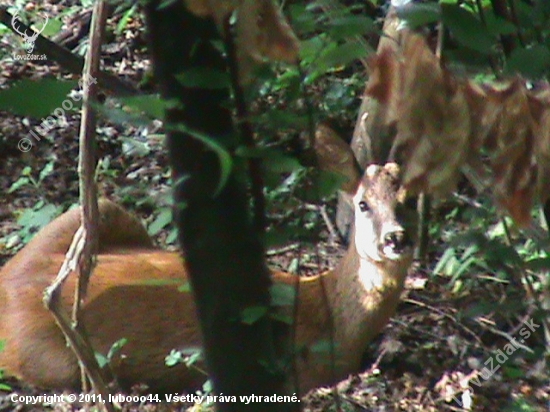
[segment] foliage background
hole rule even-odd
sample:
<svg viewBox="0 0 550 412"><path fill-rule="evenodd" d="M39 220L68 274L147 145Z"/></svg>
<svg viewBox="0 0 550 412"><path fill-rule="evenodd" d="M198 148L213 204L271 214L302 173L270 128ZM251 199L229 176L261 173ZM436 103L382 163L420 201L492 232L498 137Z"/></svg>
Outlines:
<svg viewBox="0 0 550 412"><path fill-rule="evenodd" d="M549 319L548 236L540 239L520 231L494 207L488 193L475 193L467 181L462 179L455 195L435 203L429 228L431 240L425 263L412 272L399 312L382 337L368 347L365 358L366 373L341 384L341 410L461 410L453 396L464 404L472 400L472 410L545 411L550 409L548 365L548 331L541 327L486 381L477 376L487 359L494 358L529 318L541 325ZM272 264L300 273L316 272L332 264L342 247L330 235L311 198L302 196L308 179L308 162L304 155L302 133L312 133L317 122L328 119L343 135L350 138L368 74L364 64L375 50L387 4L382 1L294 1L285 2L283 9L302 43L300 66L268 65L261 67L248 94L257 139L264 162L270 227L266 239ZM21 62L12 57L21 40L6 27L0 26L3 47L0 53L0 214L0 257L5 261L27 242L38 229L76 201L77 111L69 112L26 154L17 149L18 141L41 123L41 118L60 106L74 77L53 62ZM439 25L444 28L442 56L447 66L460 75L486 82L520 74L534 86L546 82L550 67L550 3L546 1L442 0L406 4L399 15L436 44ZM169 172L157 115L161 108L157 98L115 99L107 94L100 110L105 119L98 131L99 166L98 177L102 193L140 213L158 244L173 246L176 238L171 225ZM120 3L109 22L109 40L104 53L104 69L126 79L146 94L152 91L142 15L132 2ZM51 18L44 35L53 38L87 14L91 3L72 1L34 3L18 1L6 5L23 11L31 20L44 11ZM321 390L308 397L308 410L335 410L333 393ZM82 38L70 44L74 53L81 54L85 44ZM20 384L6 379L3 390L18 389ZM535 219L542 221L544 215L534 210ZM334 200L329 200L329 213L334 207Z"/></svg>

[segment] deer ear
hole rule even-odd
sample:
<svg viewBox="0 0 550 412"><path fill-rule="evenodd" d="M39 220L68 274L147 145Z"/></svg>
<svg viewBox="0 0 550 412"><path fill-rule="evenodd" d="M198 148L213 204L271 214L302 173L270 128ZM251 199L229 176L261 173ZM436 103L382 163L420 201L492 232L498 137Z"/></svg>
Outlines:
<svg viewBox="0 0 550 412"><path fill-rule="evenodd" d="M391 162L386 164L385 164L384 168L390 175L396 179L398 179L400 176L400 166L396 163Z"/></svg>
<svg viewBox="0 0 550 412"><path fill-rule="evenodd" d="M396 163L391 162L384 165L384 168L394 179L399 180L401 179L401 170L400 166ZM401 186L397 193L397 198L399 202L403 203L407 197L407 192L405 188Z"/></svg>
<svg viewBox="0 0 550 412"><path fill-rule="evenodd" d="M324 123L320 123L317 128L315 134L314 149L317 156L319 167L324 170L341 174L348 180L343 183L341 190L353 196L355 193L361 178L360 170L350 145L341 138L334 130Z"/></svg>

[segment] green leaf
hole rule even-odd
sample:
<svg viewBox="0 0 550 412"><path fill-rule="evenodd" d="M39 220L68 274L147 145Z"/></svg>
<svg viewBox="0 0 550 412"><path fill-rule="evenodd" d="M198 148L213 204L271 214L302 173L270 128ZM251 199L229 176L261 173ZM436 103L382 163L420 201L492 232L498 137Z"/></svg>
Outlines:
<svg viewBox="0 0 550 412"><path fill-rule="evenodd" d="M185 355L184 362L187 367L193 366L195 364L204 360L203 353L202 349L198 348L193 348L189 349L185 349L180 352Z"/></svg>
<svg viewBox="0 0 550 412"><path fill-rule="evenodd" d="M226 72L214 69L202 67L197 67L188 70L176 76L177 80L183 85L187 87L192 87L206 89L222 89L230 87L230 79L228 73Z"/></svg>
<svg viewBox="0 0 550 412"><path fill-rule="evenodd" d="M281 322L288 325L292 325L294 322L294 320L292 316L285 314L274 312L270 314L270 317L274 320Z"/></svg>
<svg viewBox="0 0 550 412"><path fill-rule="evenodd" d="M407 27L413 29L436 22L440 19L441 11L439 5L435 3L410 3L405 6L396 8L398 17L403 20Z"/></svg>
<svg viewBox="0 0 550 412"><path fill-rule="evenodd" d="M62 19L54 18L49 18L49 19L46 26L41 33L42 35L46 37L50 37L55 35L60 32L61 29L64 23L60 20ZM38 28L39 30L43 23L38 23L39 27ZM36 53L36 51L33 52Z"/></svg>
<svg viewBox="0 0 550 412"><path fill-rule="evenodd" d="M525 264L526 269L527 269L531 270L535 272L548 271L550 270L550 257L539 257L541 258L536 258L528 260Z"/></svg>
<svg viewBox="0 0 550 412"><path fill-rule="evenodd" d="M188 368L199 362L204 360L203 355L202 349L197 347L192 347L180 350L173 350L166 356L165 360L165 364L170 367L174 366L183 362Z"/></svg>
<svg viewBox="0 0 550 412"><path fill-rule="evenodd" d="M122 338L118 340L111 346L107 355L108 360L112 360L115 355L119 352L120 352L123 347L127 344L128 340L129 339L123 338Z"/></svg>
<svg viewBox="0 0 550 412"><path fill-rule="evenodd" d="M43 181L43 179L50 175L53 172L54 168L54 163L53 161L49 161L40 172L39 177L39 182Z"/></svg>
<svg viewBox="0 0 550 412"><path fill-rule="evenodd" d="M302 35L310 33L315 31L319 27L317 27L315 15L306 10L305 5L301 4L290 4L288 10L290 17L290 21L292 21L292 26L294 30Z"/></svg>
<svg viewBox="0 0 550 412"><path fill-rule="evenodd" d="M351 40L342 44L335 44L327 48L313 64L315 68L313 72L318 75L323 74L332 69L342 67L358 59L368 56L369 50L362 45L360 41Z"/></svg>
<svg viewBox="0 0 550 412"><path fill-rule="evenodd" d="M283 110L273 109L268 111L262 118L261 120L265 122L272 127L278 130L285 129L306 129L308 125L308 121L307 117L302 114L296 113L289 110Z"/></svg>
<svg viewBox="0 0 550 412"><path fill-rule="evenodd" d="M95 355L96 360L100 368L102 369L107 365L109 364L109 360L107 357L100 353L96 352Z"/></svg>
<svg viewBox="0 0 550 412"><path fill-rule="evenodd" d="M183 363L183 354L179 351L172 349L169 354L165 357L165 365L169 367L172 367L181 363Z"/></svg>
<svg viewBox="0 0 550 412"><path fill-rule="evenodd" d="M290 240L294 238L295 234L295 228L291 227L282 227L275 230L269 230L265 233L264 238L264 244L267 249L281 247L287 244Z"/></svg>
<svg viewBox="0 0 550 412"><path fill-rule="evenodd" d="M346 177L338 173L324 170L319 170L314 177L315 181L313 185L299 194L301 198L312 203L316 203L326 198L335 194L339 190L343 183L347 181Z"/></svg>
<svg viewBox="0 0 550 412"><path fill-rule="evenodd" d="M343 40L348 37L361 36L374 30L374 22L370 17L362 16L348 15L348 16L336 18L329 21L326 26L326 30L334 40Z"/></svg>
<svg viewBox="0 0 550 412"><path fill-rule="evenodd" d="M490 34L494 36L516 34L517 29L514 24L498 16L496 16L492 13L486 13L485 17L487 30Z"/></svg>
<svg viewBox="0 0 550 412"><path fill-rule="evenodd" d="M216 188L213 194L213 198L217 196L226 184L233 167L233 161L231 156L228 151L215 140L212 138L202 133L190 129L183 125L177 125L174 129L190 135L203 143L218 156L218 158L220 165L220 179Z"/></svg>
<svg viewBox="0 0 550 412"><path fill-rule="evenodd" d="M547 47L540 45L534 45L533 47L525 48L517 48L513 50L507 62L506 71L509 74L519 73L528 78L534 79L543 77L550 67L550 52Z"/></svg>
<svg viewBox="0 0 550 412"><path fill-rule="evenodd" d="M289 263L287 268L287 272L293 274L298 274L298 271L300 267L300 260L297 258L293 258L290 263Z"/></svg>
<svg viewBox="0 0 550 412"><path fill-rule="evenodd" d="M0 110L4 110L20 116L28 116L38 118L45 117L52 114L57 108L59 113L66 113L62 106L65 100L69 101L74 107L80 106L80 102L75 102L67 96L70 91L78 85L77 81L63 81L50 79L38 80L40 81L23 80L8 89L0 90ZM67 102L66 107L69 107Z"/></svg>
<svg viewBox="0 0 550 412"><path fill-rule="evenodd" d="M299 170L303 168L296 158L283 154L280 150L273 148L249 148L244 146L240 146L235 150L236 155L246 158L258 158L262 159L262 166L267 170L271 172L282 173L290 173Z"/></svg>
<svg viewBox="0 0 550 412"><path fill-rule="evenodd" d="M453 277L456 278L460 277L464 274L479 260L476 256L471 256L466 258L462 257L463 260L460 263L453 274Z"/></svg>
<svg viewBox="0 0 550 412"><path fill-rule="evenodd" d="M31 183L31 179L27 177L21 177L11 185L8 190L8 193L12 193L16 191L22 187L27 185Z"/></svg>
<svg viewBox="0 0 550 412"><path fill-rule="evenodd" d="M168 103L162 99L157 95L147 95L143 96L135 96L131 97L119 98L118 100L133 111L138 113L147 115L150 119L164 119L164 113Z"/></svg>
<svg viewBox="0 0 550 412"><path fill-rule="evenodd" d="M286 284L282 283L274 283L270 288L271 304L275 306L290 306L294 305L296 294L295 288L291 285Z"/></svg>
<svg viewBox="0 0 550 412"><path fill-rule="evenodd" d="M264 306L251 306L242 310L240 319L243 324L251 325L255 323L264 316L268 313L268 307Z"/></svg>
<svg viewBox="0 0 550 412"><path fill-rule="evenodd" d="M490 54L493 50L496 40L473 14L458 5L452 4L442 4L441 6L443 23L449 28L451 32L462 45L473 50L486 54Z"/></svg>
<svg viewBox="0 0 550 412"><path fill-rule="evenodd" d="M123 15L119 21L117 25L116 32L117 35L122 33L126 28L128 22L134 14L136 11L137 7L137 3L134 3Z"/></svg>
<svg viewBox="0 0 550 412"><path fill-rule="evenodd" d="M513 380L517 380L525 378L525 372L520 368L516 367L512 365L504 365L503 371L507 377L513 379Z"/></svg>
<svg viewBox="0 0 550 412"><path fill-rule="evenodd" d="M301 81L300 72L294 65L289 67L285 67L283 71L274 79L270 78L265 80L264 87L260 89L260 96L268 96L275 92L280 91L285 91L291 94L299 94L301 87ZM264 114L269 115L269 111Z"/></svg>
<svg viewBox="0 0 550 412"><path fill-rule="evenodd" d="M303 40L300 44L300 56L301 64L306 66L310 64L314 59L316 59L327 46L327 42L324 35L320 35L314 37L310 39Z"/></svg>
<svg viewBox="0 0 550 412"><path fill-rule="evenodd" d="M136 127L145 127L150 124L150 119L149 119L141 114L134 111L126 111L119 107L116 107L92 103L92 107L99 113L104 117L113 123L117 124L122 126L128 124L132 125Z"/></svg>
<svg viewBox="0 0 550 412"><path fill-rule="evenodd" d="M214 389L212 381L209 379L207 380L206 380L202 386L203 393L210 394L214 393Z"/></svg>
<svg viewBox="0 0 550 412"><path fill-rule="evenodd" d="M157 235L163 228L169 225L172 221L172 212L171 208L163 208L157 216L153 222L149 225L148 229L149 235L153 236Z"/></svg>
<svg viewBox="0 0 550 412"><path fill-rule="evenodd" d="M56 217L58 213L58 207L52 204L49 204L37 210L31 209L26 209L23 213L17 220L18 224L22 226L26 229L30 231L32 229L39 229L43 227Z"/></svg>
<svg viewBox="0 0 550 412"><path fill-rule="evenodd" d="M188 293L192 292L192 290L191 283L188 281L186 281L178 287L178 292Z"/></svg>
<svg viewBox="0 0 550 412"><path fill-rule="evenodd" d="M176 243L178 233L176 228L173 228L169 233L166 239L166 243L170 245L172 245Z"/></svg>
<svg viewBox="0 0 550 412"><path fill-rule="evenodd" d="M122 153L126 156L132 156L145 157L151 155L151 147L148 141L142 141L137 139L133 137L120 136L119 139L122 143Z"/></svg>
<svg viewBox="0 0 550 412"><path fill-rule="evenodd" d="M448 247L444 252L437 263L433 271L434 274L439 274L450 275L454 269L452 269L457 263L456 252L454 248Z"/></svg>

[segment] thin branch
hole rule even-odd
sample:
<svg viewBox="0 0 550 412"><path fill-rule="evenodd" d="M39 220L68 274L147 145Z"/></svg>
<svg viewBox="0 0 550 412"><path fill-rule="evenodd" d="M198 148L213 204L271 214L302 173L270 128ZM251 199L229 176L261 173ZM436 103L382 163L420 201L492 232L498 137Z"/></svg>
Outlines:
<svg viewBox="0 0 550 412"><path fill-rule="evenodd" d="M81 224L84 230L85 239L83 251L79 261L79 272L73 305L72 317L76 331L80 332L89 346L85 326L81 322L81 304L85 298L90 278L96 263L96 256L98 245L98 215L97 190L95 179L95 169L97 164L95 146L95 133L97 122L96 112L91 108L91 102L97 99L97 85L93 80L98 76L101 56L101 47L107 16L107 4L102 0L95 2L92 18L89 43L83 73L83 87L84 93L79 140L79 162L78 166L81 209L82 213ZM106 384L102 381L92 381L94 389L108 399L108 392ZM92 369L100 369L96 361L86 367L89 374ZM84 386L86 379L84 374L82 380Z"/></svg>
<svg viewBox="0 0 550 412"><path fill-rule="evenodd" d="M102 0L98 0L94 6L90 36L90 44L88 49L83 77L83 104L80 133L79 173L80 199L82 210L81 226L75 235L71 248L57 278L47 290L44 299L47 307L52 313L56 321L68 340L80 364L82 372L82 386L85 391L87 384L86 374L89 377L96 392L103 397L105 410L114 411L114 407L109 400L109 392L103 376L85 332L84 326L80 321L80 306L85 297L90 275L95 265L95 256L98 239L97 226L98 218L97 189L95 181L95 170L96 164L95 141L96 116L90 105L97 93L97 87L94 81L99 71L101 42L107 16L106 3ZM60 305L60 297L63 284L70 272L75 270L77 261L79 267L72 314L72 327L71 321Z"/></svg>
<svg viewBox="0 0 550 412"><path fill-rule="evenodd" d="M61 293L63 285L69 275L75 271L79 257L82 252L84 241L84 230L81 226L77 231L70 246L65 259L54 282L45 290L44 294L43 301L47 309L51 311L56 322L65 336L71 348L75 353L82 364L86 366L97 362L95 355L87 342L71 325L71 320L65 311L59 308L61 299ZM86 368L92 382L100 382L100 387L104 379L99 368ZM98 393L108 401L108 390L98 389ZM103 404L108 412L115 412L114 408L110 402Z"/></svg>

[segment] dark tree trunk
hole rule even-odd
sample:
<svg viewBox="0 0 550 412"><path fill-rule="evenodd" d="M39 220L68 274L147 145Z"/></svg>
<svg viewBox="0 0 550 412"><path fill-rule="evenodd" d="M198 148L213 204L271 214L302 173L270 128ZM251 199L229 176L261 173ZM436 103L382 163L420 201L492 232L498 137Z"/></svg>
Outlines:
<svg viewBox="0 0 550 412"><path fill-rule="evenodd" d="M229 104L229 91L225 89L203 89L196 87L183 87L174 76L191 68L209 71L213 69L226 71L226 64L219 51L212 43L220 38L211 19L200 19L186 11L183 0L175 2L168 7L157 10L156 6L163 1L151 1L146 9L155 76L165 99L177 99L182 108L168 110L166 116L170 160L173 171L176 222L179 230L179 239L184 251L202 329L207 366L216 394L237 396L237 403L218 403L218 411L275 411L298 410L295 403L251 403L246 405L238 401L238 395L285 395L288 387L280 361L286 341L287 329L266 315L251 324L242 323L241 318L244 309L254 307L269 308L270 273L264 262L264 251L258 235L250 224L249 201L244 184L232 173L221 191L216 191L220 181L220 164L218 156L200 140L183 131L180 125L217 141L223 146L234 132Z"/></svg>

